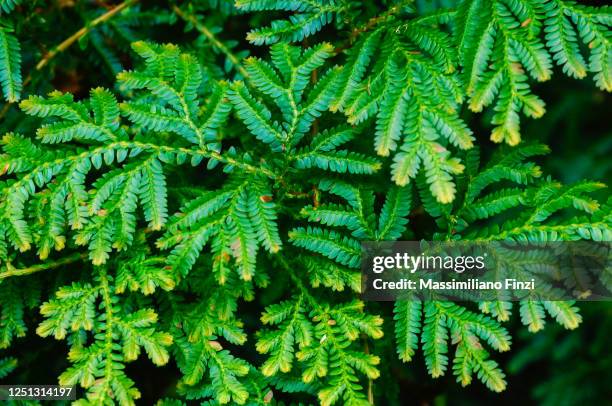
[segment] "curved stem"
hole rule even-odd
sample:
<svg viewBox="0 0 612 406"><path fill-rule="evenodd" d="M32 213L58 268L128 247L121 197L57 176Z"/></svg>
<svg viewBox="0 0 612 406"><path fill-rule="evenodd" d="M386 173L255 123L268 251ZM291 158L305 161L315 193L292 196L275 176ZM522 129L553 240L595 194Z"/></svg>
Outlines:
<svg viewBox="0 0 612 406"><path fill-rule="evenodd" d="M6 264L6 271L0 273L0 280L13 276L21 276L30 274L45 270L54 269L64 265L70 264L86 258L88 254L86 253L84 254L74 254L60 259L55 261L43 263L24 268L15 268L9 263Z"/></svg>
<svg viewBox="0 0 612 406"><path fill-rule="evenodd" d="M404 1L391 7L381 14L375 16L371 18L364 24L359 27L354 28L351 32L347 41L342 44L335 49L336 54L340 53L347 48L362 34L371 30L380 24L386 21L393 16L398 13L406 6L414 2L414 0L404 0Z"/></svg>
<svg viewBox="0 0 612 406"><path fill-rule="evenodd" d="M50 62L55 56L68 48L74 43L89 33L95 27L109 20L118 13L136 3L139 0L125 0L125 1L93 20L77 31L72 35L59 44L43 57L38 63L35 68L36 70L40 70Z"/></svg>
<svg viewBox="0 0 612 406"><path fill-rule="evenodd" d="M249 74L242 65L240 59L222 42L216 37L216 35L197 19L195 15L189 14L182 10L177 5L172 5L173 12L183 20L193 25L195 29L201 33L210 41L213 46L225 55L235 68L245 79L249 78Z"/></svg>
<svg viewBox="0 0 612 406"><path fill-rule="evenodd" d="M46 162L34 168L28 173L6 188L5 191L15 190L20 187L25 183L30 181L43 170L47 170L55 166L77 161L83 159L89 159L93 156L108 151L123 149L138 149L152 151L159 153L168 153L177 154L181 153L186 155L203 157L216 160L242 169L248 172L254 173L258 173L274 180L278 179L277 175L267 168L255 166L232 157L224 155L213 150L192 149L188 148L167 146L135 141L117 141L75 155L65 156L49 162Z"/></svg>
<svg viewBox="0 0 612 406"><path fill-rule="evenodd" d="M90 32L94 28L106 22L118 13L139 1L140 0L125 0L124 2L109 10L95 19L88 23L69 37L67 38L55 47L42 58L35 66L34 70L39 71L43 68L55 57ZM0 120L7 113L10 107L15 102L7 102L0 111ZM27 86L32 81L32 76L30 72L23 81L23 87Z"/></svg>

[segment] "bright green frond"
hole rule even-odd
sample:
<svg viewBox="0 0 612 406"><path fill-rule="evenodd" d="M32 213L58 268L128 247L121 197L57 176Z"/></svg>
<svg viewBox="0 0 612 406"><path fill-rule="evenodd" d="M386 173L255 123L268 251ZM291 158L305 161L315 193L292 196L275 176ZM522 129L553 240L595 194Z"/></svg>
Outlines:
<svg viewBox="0 0 612 406"><path fill-rule="evenodd" d="M20 99L23 82L21 72L21 47L10 26L0 19L0 84L5 100L9 102L15 102ZM0 8L8 13L16 4L11 0L1 3Z"/></svg>

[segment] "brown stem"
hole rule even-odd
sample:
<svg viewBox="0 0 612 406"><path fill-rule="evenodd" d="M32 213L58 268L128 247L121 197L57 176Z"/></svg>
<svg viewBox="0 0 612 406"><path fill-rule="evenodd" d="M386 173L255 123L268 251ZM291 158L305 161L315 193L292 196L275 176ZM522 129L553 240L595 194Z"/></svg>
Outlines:
<svg viewBox="0 0 612 406"><path fill-rule="evenodd" d="M89 33L94 28L110 19L118 13L136 3L139 0L126 0L95 19L66 39L45 55L38 63L35 68L36 70L40 70L50 62L55 56L68 48L74 43Z"/></svg>
<svg viewBox="0 0 612 406"><path fill-rule="evenodd" d="M94 28L102 24L110 19L118 13L139 1L137 0L126 0L90 22L63 41L44 56L37 64L34 69L38 72L43 68L55 57L60 53L64 51L81 38L88 34ZM0 111L0 119L2 119L14 102L7 102ZM23 87L27 86L31 81L32 79L31 73L26 76L23 82Z"/></svg>

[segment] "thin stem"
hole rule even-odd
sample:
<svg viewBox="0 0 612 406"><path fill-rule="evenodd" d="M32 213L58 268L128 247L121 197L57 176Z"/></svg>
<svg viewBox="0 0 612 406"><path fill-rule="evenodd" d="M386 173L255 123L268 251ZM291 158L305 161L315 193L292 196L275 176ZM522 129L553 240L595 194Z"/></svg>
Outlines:
<svg viewBox="0 0 612 406"><path fill-rule="evenodd" d="M114 372L113 367L113 341L115 317L113 313L113 303L112 303L108 277L105 269L100 267L100 273L99 273L104 309L106 317L106 322L104 340L104 350L106 354L104 374L104 389L100 393L105 394L109 393L110 386Z"/></svg>
<svg viewBox="0 0 612 406"><path fill-rule="evenodd" d="M192 24L196 30L203 34L211 43L216 48L226 56L234 66L237 71L245 78L249 77L248 73L241 63L240 59L222 42L216 37L216 35L197 19L195 15L186 13L177 6L172 4L172 9L176 15L185 21Z"/></svg>
<svg viewBox="0 0 612 406"><path fill-rule="evenodd" d="M182 148L156 145L154 144L132 141L128 142L121 142L110 144L114 147L116 145L129 148L131 147L154 150L161 152L170 152L174 153L181 152L190 155L197 155L211 158L224 163L235 166L252 173L259 173L271 179L277 179L278 177L275 173L263 167L255 166L220 153L213 150L195 150L187 148Z"/></svg>
<svg viewBox="0 0 612 406"><path fill-rule="evenodd" d="M368 384L367 393L368 401L371 405L375 405L374 399L373 384L373 379L368 377ZM368 341L367 337L362 337L363 344L364 348L364 353L366 354L370 354L369 344Z"/></svg>
<svg viewBox="0 0 612 406"><path fill-rule="evenodd" d="M106 22L118 13L139 1L140 0L126 0L90 22L63 41L44 56L35 66L34 70L39 71L43 68L55 57L60 53L64 51L80 39L89 33L94 28ZM0 119L3 118L8 111L10 106L15 103L11 101L6 103L0 111ZM23 81L23 87L27 86L32 81L32 76L30 72Z"/></svg>
<svg viewBox="0 0 612 406"><path fill-rule="evenodd" d="M40 70L45 66L58 54L64 51L80 39L89 33L91 30L99 25L104 23L109 20L118 13L136 3L139 0L126 0L95 19L77 31L58 45L43 57L38 63L35 68L36 70Z"/></svg>
<svg viewBox="0 0 612 406"><path fill-rule="evenodd" d="M414 0L406 0L398 4L394 5L381 14L371 18L364 24L360 27L355 28L350 34L348 40L343 44L342 44L335 49L336 54L338 54L347 48L362 34L371 30L381 23L386 21L393 16L401 11L407 5L414 2Z"/></svg>
<svg viewBox="0 0 612 406"><path fill-rule="evenodd" d="M12 104L14 104L14 101L7 101L4 105L2 109L0 111L0 119L1 119L5 116L9 109Z"/></svg>
<svg viewBox="0 0 612 406"><path fill-rule="evenodd" d="M246 163L212 150L205 150L166 146L134 141L120 141L101 146L75 155L65 156L52 161L46 162L32 169L31 171L9 186L6 191L14 191L21 187L43 171L48 169L57 165L64 165L84 159L88 159L97 154L112 150L127 149L138 149L162 153L183 154L191 156L198 156L216 160L242 169L248 172L261 174L276 181L279 177L269 169L263 167L259 167Z"/></svg>
<svg viewBox="0 0 612 406"><path fill-rule="evenodd" d="M47 262L35 265L25 268L15 268L9 263L6 264L6 271L0 273L0 280L13 276L21 276L52 269L58 268L58 267L76 262L86 258L88 254L74 254L55 261Z"/></svg>
<svg viewBox="0 0 612 406"><path fill-rule="evenodd" d="M310 294L310 290L305 286L301 278L296 275L293 268L282 255L277 255L274 257L283 268L284 268L295 285L300 291L301 294L306 300L314 308L322 314L326 313L320 305L319 301Z"/></svg>

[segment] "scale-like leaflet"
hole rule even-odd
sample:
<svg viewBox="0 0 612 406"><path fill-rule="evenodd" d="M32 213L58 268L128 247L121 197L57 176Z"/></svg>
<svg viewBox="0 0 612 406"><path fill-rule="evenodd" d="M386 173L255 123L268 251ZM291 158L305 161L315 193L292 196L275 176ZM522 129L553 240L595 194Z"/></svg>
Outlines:
<svg viewBox="0 0 612 406"><path fill-rule="evenodd" d="M21 47L18 40L15 36L10 24L0 18L0 87L6 101L11 102L16 102L20 99L23 82L21 72ZM0 8L8 12L16 4L9 2L0 4Z"/></svg>
<svg viewBox="0 0 612 406"><path fill-rule="evenodd" d="M173 338L170 334L156 329L157 315L151 308L145 308L129 313L129 306L121 306L119 299L115 294L112 279L104 268L99 268L94 278L94 283L75 283L61 288L56 292L55 297L41 306L41 313L45 318L36 331L42 337L52 336L59 340L69 339L71 345L69 359L72 365L59 376L59 383L66 386L79 385L87 390L87 398L93 402L107 403L115 400L121 404L133 404L141 395L134 383L124 371L125 363L137 360L143 348L151 362L158 366L166 364L169 359L168 347L172 344ZM87 342L82 334L89 334L93 339Z"/></svg>
<svg viewBox="0 0 612 406"><path fill-rule="evenodd" d="M223 84L214 88L201 122L193 121L200 107L198 98L202 78L201 67L189 54L181 54L176 46L160 46L139 42L133 48L146 60L144 69L120 73L118 77L120 89L132 91L133 99L119 104L111 91L101 88L92 89L88 100L75 101L72 95L54 91L47 98L31 96L19 105L26 113L45 119L44 124L36 131L38 139L34 142L12 133L3 137L3 175L15 175L15 180L2 185L3 200L0 209L3 227L11 238L11 244L24 252L36 244L40 258L45 259L52 250L62 250L65 246L69 231L76 232L76 244L89 246L90 260L97 265L105 263L112 249L124 250L132 244L138 220L137 207L143 207L144 217L151 230L160 230L167 221L166 167L181 164L189 158L193 166L208 158L220 159L217 137L218 130L227 117L231 108L225 99ZM173 132L198 147L192 148L176 140L163 143L154 135L159 132ZM122 126L122 116L146 131L147 135L135 137ZM30 201L36 206L35 217L43 227L31 227L24 214ZM102 170L110 166L109 172L104 172L92 183L88 183L88 175ZM157 103L142 104L143 97L154 97Z"/></svg>
<svg viewBox="0 0 612 406"><path fill-rule="evenodd" d="M541 82L551 79L553 60L562 67L564 73L577 78L583 78L592 71L597 86L605 91L612 91L611 44L609 33L612 17L609 7L594 8L562 0L553 0L538 2L523 0L504 1L464 0L459 5L457 14L458 30L457 39L461 64L463 68L462 78L469 98L469 106L472 111L479 112L489 105L494 105L492 141L517 145L520 141L520 113L532 118L539 118L545 113L545 104L531 89L529 78ZM578 41L585 43L589 55L587 64Z"/></svg>
<svg viewBox="0 0 612 406"><path fill-rule="evenodd" d="M255 45L272 44L282 41L291 42L297 42L320 31L326 25L336 21L342 25L344 15L350 10L351 3L344 0L319 0L309 1L283 0L279 1L269 0L237 0L234 5L238 10L246 12L269 11L287 11L292 13L287 20L276 19L272 21L268 27L256 28L248 32L246 39Z"/></svg>
<svg viewBox="0 0 612 406"><path fill-rule="evenodd" d="M378 155L387 156L393 153L392 178L398 185L406 185L420 173L424 173L433 195L441 203L451 202L456 194L453 177L463 171L463 166L457 158L452 156L449 147L468 150L474 144L471 132L459 116L459 105L463 97L456 68L457 61L451 36L438 28L430 25L431 17L421 20L417 18L404 25L397 21L367 34L348 50L348 59L338 75L336 89L330 109L344 111L350 123L357 124L372 118L377 123L373 145Z"/></svg>

